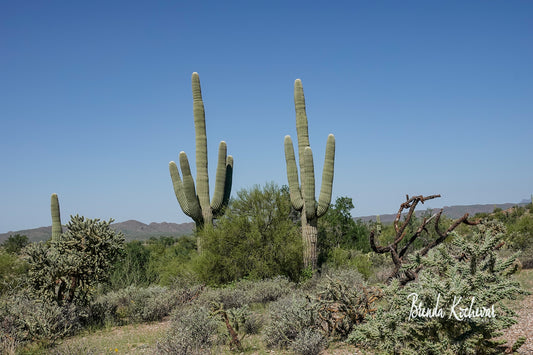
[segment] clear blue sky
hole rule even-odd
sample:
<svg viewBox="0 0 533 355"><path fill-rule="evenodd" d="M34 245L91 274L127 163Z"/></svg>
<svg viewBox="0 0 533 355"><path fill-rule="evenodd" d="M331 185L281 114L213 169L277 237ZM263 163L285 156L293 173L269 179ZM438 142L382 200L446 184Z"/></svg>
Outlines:
<svg viewBox="0 0 533 355"><path fill-rule="evenodd" d="M194 167L194 132L190 78L193 71L200 73L206 111L210 175L213 184L218 142L225 140L235 160L233 191L270 181L286 185L283 139L286 134L296 137L293 95L293 81L301 77L306 95L310 137L319 182L328 133L335 134L337 142L333 199L342 195L354 198L353 216L395 212L407 194L443 194L430 207L460 204L518 202L533 193L533 1L493 1L113 1L0 1L0 232L50 225L50 193L59 194L63 224L71 213L119 221L134 219L144 222L189 222L176 201L168 170L168 161L177 160L179 151L186 150Z"/></svg>

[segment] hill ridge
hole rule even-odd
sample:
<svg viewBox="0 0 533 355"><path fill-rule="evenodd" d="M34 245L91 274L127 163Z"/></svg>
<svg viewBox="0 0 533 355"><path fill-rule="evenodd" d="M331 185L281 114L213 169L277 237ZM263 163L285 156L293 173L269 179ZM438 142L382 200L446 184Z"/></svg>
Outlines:
<svg viewBox="0 0 533 355"><path fill-rule="evenodd" d="M151 237L188 235L192 233L194 226L194 222L183 223L161 222L152 222L148 224L135 220L129 220L122 222L116 222L111 224L111 229L123 231L127 241L134 240L145 240ZM520 203L486 204L462 205L446 206L442 207L444 210L443 214L450 218L456 219L468 213L472 216L478 213L490 213L496 208L507 209L517 205L522 206L527 204L522 202ZM29 241L33 242L45 240L51 238L51 226L45 226L36 228L9 232L0 234L0 243L7 239L11 235L20 234L28 236ZM393 223L396 213L393 214L380 214L380 219L382 223ZM363 222L376 221L376 215L360 216L354 217L354 220L362 220ZM420 216L431 211L437 211L441 208L424 209L416 211L416 216Z"/></svg>

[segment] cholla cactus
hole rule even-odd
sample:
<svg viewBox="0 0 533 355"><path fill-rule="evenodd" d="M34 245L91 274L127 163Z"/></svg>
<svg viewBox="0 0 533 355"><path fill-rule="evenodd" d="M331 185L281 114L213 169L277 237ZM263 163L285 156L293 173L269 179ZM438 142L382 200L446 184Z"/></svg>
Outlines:
<svg viewBox="0 0 533 355"><path fill-rule="evenodd" d="M516 298L517 295L526 293L511 275L517 271L516 254L506 258L498 254L504 231L503 225L489 224L479 226L479 231L470 237L457 236L449 243L439 245L423 257L419 252L410 258L411 263L403 267L412 271L423 265L417 280L401 287L399 280L394 280L385 290L385 302L379 305L374 317L359 325L350 336L350 341L360 346L392 354L503 354L505 340L496 340L503 330L516 323L514 311L508 307L508 300Z"/></svg>
<svg viewBox="0 0 533 355"><path fill-rule="evenodd" d="M183 181L180 175L176 164L173 160L168 164L176 197L184 213L193 219L196 224L197 229L207 224L212 224L213 218L223 213L224 209L229 200L231 190L233 167L233 159L231 155L227 156L227 147L224 141L220 142L214 196L210 202L209 188L206 128L204 107L198 73L194 72L192 76L193 108L196 139L196 164L197 170L196 189L186 153L182 151L179 155L179 160L183 176Z"/></svg>
<svg viewBox="0 0 533 355"><path fill-rule="evenodd" d="M315 199L315 186L314 167L312 151L310 147L304 94L301 79L296 79L294 86L294 96L296 115L296 122L298 141L298 150L300 170L300 184L298 177L298 172L292 140L288 134L285 138L284 144L291 203L296 210L301 211L302 234L304 249L304 267L315 270L317 266L317 219L327 213L331 200L334 167L335 145L335 139L333 134L328 135L322 178L322 184L318 204Z"/></svg>

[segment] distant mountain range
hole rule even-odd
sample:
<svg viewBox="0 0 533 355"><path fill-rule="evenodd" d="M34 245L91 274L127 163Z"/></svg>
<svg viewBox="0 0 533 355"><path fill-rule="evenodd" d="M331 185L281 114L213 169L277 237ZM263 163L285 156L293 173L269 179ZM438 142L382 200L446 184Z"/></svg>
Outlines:
<svg viewBox="0 0 533 355"><path fill-rule="evenodd" d="M170 236L178 236L191 234L194 226L194 222L177 224L164 222L145 224L135 220L129 220L124 222L114 223L110 227L123 232L127 241L136 240L145 240L151 237ZM455 206L444 206L444 215L454 219L461 217L467 212L472 216L478 213L490 213L496 208L507 209L517 205L526 205L526 202L516 203L475 205ZM25 230L16 231L0 234L0 243L7 239L11 235L19 234L28 236L29 241L33 242L46 240L51 237L51 226ZM392 223L397 214L385 214L380 216L381 223ZM375 216L368 216L354 217L355 220L361 220L365 222L377 220ZM423 215L429 210L421 210L416 212L417 217ZM433 209L434 213L440 209Z"/></svg>
<svg viewBox="0 0 533 355"><path fill-rule="evenodd" d="M519 203L491 204L461 205L463 206L447 206L443 207L443 215L453 219L461 218L467 212L471 217L478 213L489 213L493 212L495 208L501 208L503 211L515 206L525 206L527 202L523 202ZM381 223L393 223L396 217L396 213L394 214L388 214L380 215L380 219ZM435 213L440 211L440 207L435 209L415 210L415 216L419 217L431 212ZM353 218L356 220L362 220L363 222L376 221L376 215L372 216L363 216Z"/></svg>
<svg viewBox="0 0 533 355"><path fill-rule="evenodd" d="M145 224L135 220L128 220L128 221L110 224L112 229L120 231L124 234L127 241L148 239L151 237L188 235L193 232L194 222L178 224L165 222ZM11 235L19 234L26 235L31 242L41 241L49 239L51 236L51 226L43 227L0 234L0 243L7 239Z"/></svg>

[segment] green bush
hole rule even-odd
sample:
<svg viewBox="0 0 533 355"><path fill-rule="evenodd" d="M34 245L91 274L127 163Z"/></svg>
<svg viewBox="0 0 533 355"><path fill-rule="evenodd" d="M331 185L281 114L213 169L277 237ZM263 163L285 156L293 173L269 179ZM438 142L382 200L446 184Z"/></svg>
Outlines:
<svg viewBox="0 0 533 355"><path fill-rule="evenodd" d="M418 275L418 281L409 283L401 288L397 280L385 289L385 303L381 304L374 317L356 328L350 336L350 341L360 346L373 348L388 354L484 354L501 353L500 342L493 339L504 329L515 323L514 312L506 306L505 301L511 299L524 292L511 276L516 270L515 266L516 254L508 258L501 258L496 250L503 237L501 225L491 223L479 226L479 231L469 238L457 236L450 243L440 245L422 258L414 256L406 267L412 270L424 265ZM465 308L465 315L470 305L476 310L490 312L483 317L462 317L459 308ZM488 316L493 308L495 310L494 317ZM422 310L435 310L430 313Z"/></svg>
<svg viewBox="0 0 533 355"><path fill-rule="evenodd" d="M350 212L354 207L352 199L348 197L339 197L329 208L325 215L318 220L318 232L319 266L330 259L332 249L354 249L359 251L365 253L370 251L369 236L370 232L368 226L359 220L355 221L352 217Z"/></svg>
<svg viewBox="0 0 533 355"><path fill-rule="evenodd" d="M165 286L169 286L176 283L191 282L196 283L198 280L194 270L195 259L197 255L196 237L192 236L185 236L176 238L169 237L151 238L145 247L150 251L150 259L146 273L150 275L151 279L160 284Z"/></svg>
<svg viewBox="0 0 533 355"><path fill-rule="evenodd" d="M258 280L283 275L294 281L298 280L302 266L302 250L301 237L298 231L298 227L289 217L291 210L291 205L287 189L282 189L271 183L266 185L263 189L256 186L249 190L242 190L237 193L237 198L233 199L225 215L216 221L216 228L207 226L198 234L201 239L202 252L195 265L199 277L202 281L212 285L219 285L245 278Z"/></svg>
<svg viewBox="0 0 533 355"><path fill-rule="evenodd" d="M357 270L362 275L367 279L373 274L373 267L370 255L372 252L364 254L357 250L352 249L350 250L339 248L333 248L330 252L328 259L326 263L326 267L335 269L344 268L352 268Z"/></svg>
<svg viewBox="0 0 533 355"><path fill-rule="evenodd" d="M29 243L28 241L28 237L24 235L16 234L14 235L10 235L7 240L2 243L1 245L4 250L8 253L15 254L19 254L22 249Z"/></svg>
<svg viewBox="0 0 533 355"><path fill-rule="evenodd" d="M120 256L113 267L113 271L110 276L109 283L109 289L113 290L117 290L125 288L131 285L142 286L147 286L154 282L156 278L148 272L151 253L149 249L143 245L143 242L139 241L132 241L125 244L124 254Z"/></svg>
<svg viewBox="0 0 533 355"><path fill-rule="evenodd" d="M9 253L0 248L0 295L2 295L9 292L13 292L17 289L23 285L26 272L27 272L28 266L26 262L19 256L15 254Z"/></svg>

